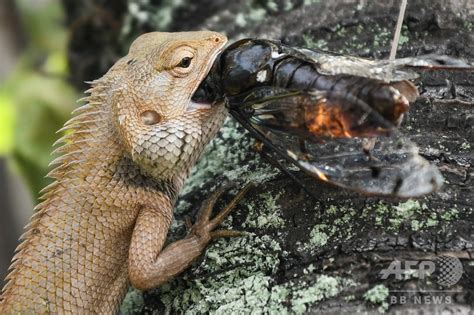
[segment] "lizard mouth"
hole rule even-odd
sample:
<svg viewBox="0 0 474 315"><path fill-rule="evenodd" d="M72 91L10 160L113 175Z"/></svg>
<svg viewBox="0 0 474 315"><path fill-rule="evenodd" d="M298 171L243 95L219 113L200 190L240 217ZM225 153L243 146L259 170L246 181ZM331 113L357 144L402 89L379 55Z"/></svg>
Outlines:
<svg viewBox="0 0 474 315"><path fill-rule="evenodd" d="M208 102L191 100L187 108L188 113L189 112L191 111L202 110L208 110L212 108L213 104L214 103Z"/></svg>
<svg viewBox="0 0 474 315"><path fill-rule="evenodd" d="M198 85L191 98L190 103L188 107L188 111L195 110L208 110L217 105L223 103L223 98L221 77L219 73L219 67L221 55L224 46L227 41L227 38L221 46L210 58L213 62L206 71L206 75Z"/></svg>
<svg viewBox="0 0 474 315"><path fill-rule="evenodd" d="M220 55L218 55L216 60L205 78L201 82L194 93L190 101L201 104L211 104L218 103L222 100L224 96L221 77L219 67L220 62L218 60L220 59Z"/></svg>

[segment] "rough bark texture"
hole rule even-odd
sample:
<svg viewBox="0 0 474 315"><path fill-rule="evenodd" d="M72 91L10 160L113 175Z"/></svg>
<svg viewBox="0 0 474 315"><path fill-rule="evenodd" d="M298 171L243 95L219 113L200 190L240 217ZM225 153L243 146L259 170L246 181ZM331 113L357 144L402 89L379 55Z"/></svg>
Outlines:
<svg viewBox="0 0 474 315"><path fill-rule="evenodd" d="M188 216L193 218L200 204L213 188L230 179L241 184L249 180L257 181L258 186L226 222L225 226L248 232L245 237L215 241L204 256L179 278L151 292L130 291L122 308L123 313L147 313L155 310L173 312L252 312L316 312L337 313L342 311L407 312L414 310L468 312L474 304L474 215L473 162L474 132L474 72L423 72L420 84L422 95L412 107L401 129L420 147L421 154L441 169L446 181L441 191L416 200L384 200L366 197L320 184L296 172L319 198L310 198L288 178L264 162L251 149L252 139L230 119L209 147L190 178L176 210L172 238L185 234L184 219ZM76 63L72 75L74 82L93 79L127 48L129 40L141 32L155 29L173 31L206 28L226 33L231 41L244 36L280 39L288 44L315 47L367 57L387 58L398 11L398 1L371 2L351 0L322 3L315 1L233 1L129 1L113 11L117 28L112 29L99 25L94 36L103 36L109 40L100 50L79 48L92 45L81 36L73 36L70 45L71 62ZM409 1L398 56L441 53L474 59L474 10L472 1L420 1ZM458 257L462 263L464 272L458 283L448 288L439 285L439 269L432 276L381 279L380 272L394 261L435 261L438 267L442 265L438 257L443 254ZM67 7L70 17L85 9L78 5ZM80 23L71 18L75 35L82 32ZM94 16L94 7L89 5L88 15ZM406 303L402 303L400 296L406 296ZM87 68L97 72L82 71Z"/></svg>

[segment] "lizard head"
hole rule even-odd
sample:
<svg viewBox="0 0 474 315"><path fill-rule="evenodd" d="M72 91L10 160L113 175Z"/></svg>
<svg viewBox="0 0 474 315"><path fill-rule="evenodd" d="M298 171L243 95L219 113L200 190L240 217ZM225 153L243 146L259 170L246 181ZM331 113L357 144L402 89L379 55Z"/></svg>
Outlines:
<svg viewBox="0 0 474 315"><path fill-rule="evenodd" d="M141 35L132 43L128 55L121 59L114 67L122 70L121 80L134 95L135 103L140 115L144 112L153 113L157 114L149 114L149 118L172 118L182 115L190 105L189 101L201 82L205 78L218 54L227 42L226 37L216 32L204 31L194 32L170 33L154 32Z"/></svg>
<svg viewBox="0 0 474 315"><path fill-rule="evenodd" d="M185 172L196 160L204 146L216 132L225 117L225 110L223 104L199 104L190 99L211 68L214 61L227 42L226 37L216 32L200 31L198 32L168 33L155 32L142 35L132 43L128 55L119 60L109 71L106 76L112 79L111 94L113 117L126 150L135 162L146 172L156 178L168 177L178 171Z"/></svg>

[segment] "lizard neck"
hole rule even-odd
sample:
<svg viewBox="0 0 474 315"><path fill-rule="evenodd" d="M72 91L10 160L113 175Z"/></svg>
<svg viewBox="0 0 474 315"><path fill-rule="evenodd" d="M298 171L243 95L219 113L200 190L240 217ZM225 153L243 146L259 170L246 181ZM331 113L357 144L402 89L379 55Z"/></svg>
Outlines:
<svg viewBox="0 0 474 315"><path fill-rule="evenodd" d="M164 193L172 199L176 199L177 195L183 184L185 177L182 173L159 179L153 178L143 171L139 165L131 158L114 121L112 99L111 94L116 93L111 86L118 86L106 77L92 82L92 88L87 91L91 95L83 99L88 103L74 111L74 117L66 123L63 129L67 131L65 136L57 141L65 144L56 150L61 156L51 163L58 166L47 175L63 186L88 187L95 191L97 186L105 186L116 185L116 189L126 188L130 190L146 187L149 191L156 190ZM123 204L115 206L130 207L128 199ZM49 188L44 188L45 193L44 197L48 198Z"/></svg>

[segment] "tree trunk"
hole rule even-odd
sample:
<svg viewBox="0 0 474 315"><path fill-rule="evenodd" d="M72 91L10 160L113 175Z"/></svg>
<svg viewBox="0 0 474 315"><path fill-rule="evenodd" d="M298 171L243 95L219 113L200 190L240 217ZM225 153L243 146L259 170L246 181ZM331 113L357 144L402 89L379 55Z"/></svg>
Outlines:
<svg viewBox="0 0 474 315"><path fill-rule="evenodd" d="M317 199L311 198L288 178L263 161L251 150L252 139L230 118L194 170L177 207L171 238L181 237L185 234L184 219L188 216L193 218L199 206L213 188L228 180L237 181L241 187L248 180L256 181L257 186L235 210L223 226L246 232L244 237L218 240L211 244L203 257L181 276L157 289L143 294L132 289L121 308L123 313L157 311L182 312L320 312L329 313L352 312L412 312L416 311L439 312L443 310L467 313L474 304L473 217L474 72L441 71L422 73L420 84L421 97L413 104L401 130L418 145L423 156L439 167L446 181L441 191L413 200L370 198L315 182L299 172L293 172L306 183ZM149 29L174 31L206 28L226 33L232 41L243 36L282 39L286 44L314 47L366 57L387 58L399 8L398 0L381 3L351 0L322 3L318 1L240 1L222 1L153 1L145 6L143 1L130 1L121 21L121 44L109 49L118 55L138 33ZM446 54L473 59L474 45L474 9L472 1L409 1L398 57L430 53ZM101 61L90 54L89 65ZM230 199L235 190L222 199L221 205ZM75 41L71 47L83 44Z"/></svg>

